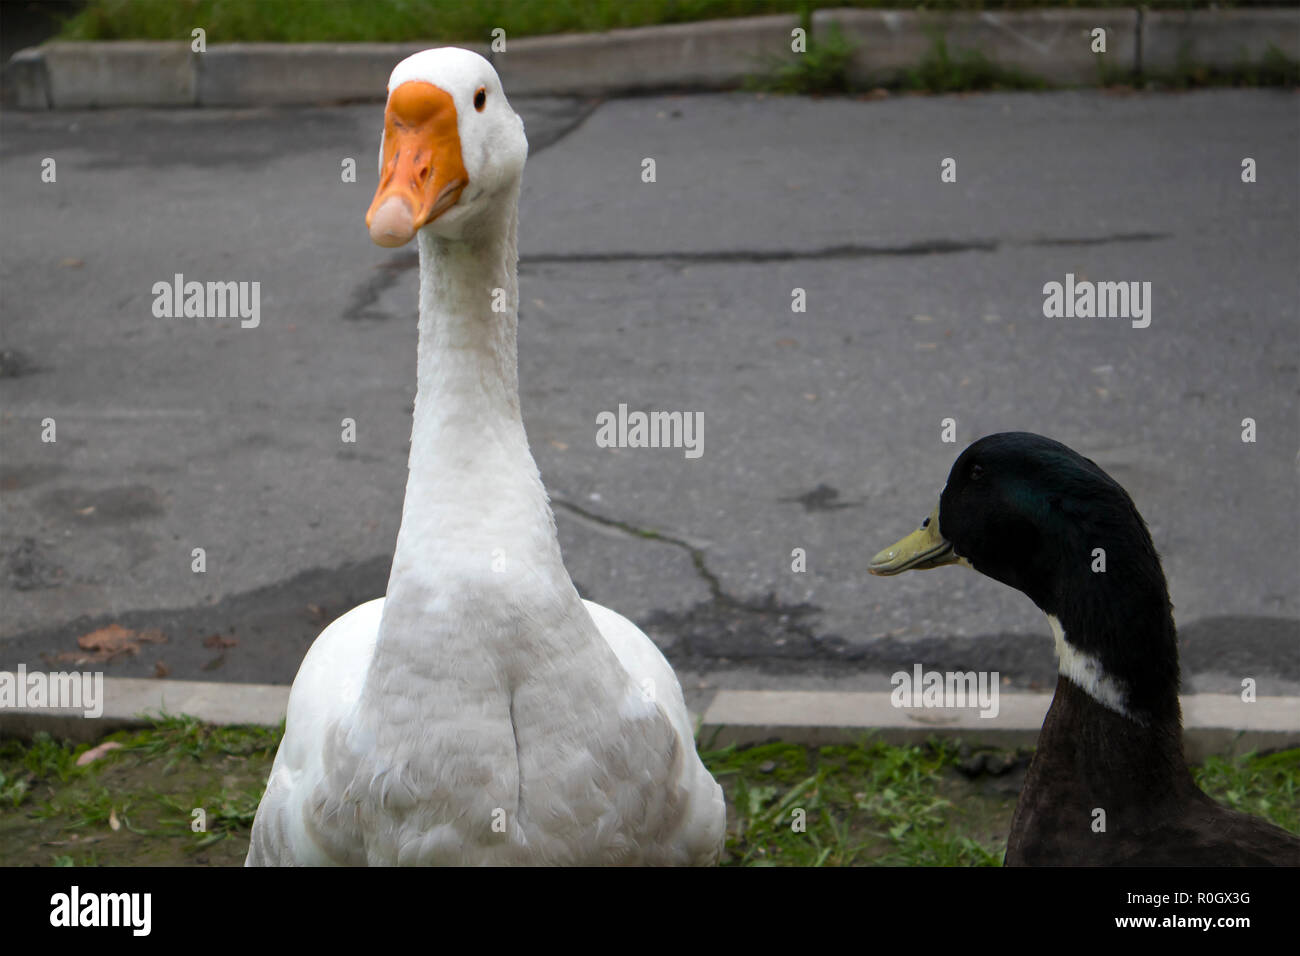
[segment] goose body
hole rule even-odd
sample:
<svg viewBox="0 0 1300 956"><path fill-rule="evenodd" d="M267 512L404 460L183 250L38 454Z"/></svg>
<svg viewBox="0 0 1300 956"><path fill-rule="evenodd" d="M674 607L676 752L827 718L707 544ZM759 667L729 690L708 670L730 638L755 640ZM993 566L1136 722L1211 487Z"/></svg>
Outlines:
<svg viewBox="0 0 1300 956"><path fill-rule="evenodd" d="M1164 573L1145 524L1128 494L1095 463L1054 440L1026 433L1004 433L977 440L955 461L937 507L919 530L876 555L871 572L884 576L958 562L1023 592L1048 615L1059 658L1058 684L1012 820L1006 857L1007 865L1300 865L1300 838L1266 821L1219 805L1196 787L1182 750L1177 641ZM1096 570L1097 548L1105 552L1105 571Z"/></svg>
<svg viewBox="0 0 1300 956"><path fill-rule="evenodd" d="M487 60L467 51L448 48L419 53L399 64L390 80L379 188L367 219L373 240L389 247L417 238L420 256L418 386L403 515L386 596L353 609L326 628L305 657L291 691L285 734L253 826L248 864L710 864L720 855L726 817L721 790L700 761L678 680L653 642L624 617L579 597L563 565L549 503L526 440L519 409L516 367L516 206L526 147L523 130Z"/></svg>

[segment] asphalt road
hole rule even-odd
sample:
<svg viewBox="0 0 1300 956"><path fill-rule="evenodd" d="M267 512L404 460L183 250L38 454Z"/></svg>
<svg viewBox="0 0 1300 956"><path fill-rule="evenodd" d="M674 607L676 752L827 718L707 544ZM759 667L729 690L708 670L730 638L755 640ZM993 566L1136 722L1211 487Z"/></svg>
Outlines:
<svg viewBox="0 0 1300 956"><path fill-rule="evenodd" d="M582 592L634 618L664 646L693 696L713 686L886 688L888 673L913 666L999 669L1013 688L1049 686L1055 669L1047 623L1022 595L957 567L885 580L868 577L867 560L927 515L958 451L980 434L1016 428L1050 434L1095 459L1131 491L1162 553L1180 628L1187 689L1233 691L1250 675L1262 694L1300 693L1297 370L1300 366L1300 112L1293 92L1212 91L1179 95L1086 92L865 100L709 95L591 102L519 100L531 142L521 213L520 377L526 429L555 506L566 561ZM107 673L215 680L287 682L324 622L383 590L401 507L414 380L416 276L412 251L374 248L365 232L382 108L0 114L0 668L39 666L103 624L160 629L169 639L109 665ZM1070 273L1081 279L1151 282L1152 321L1044 318L1042 285ZM619 407L703 412L705 453L597 447L596 416ZM261 321L155 318L152 286L173 277L261 282ZM940 183L942 158L957 159L957 183ZM340 442L342 418L357 420L357 443ZM1241 183L1242 157L1257 161L1258 182ZM1256 419L1258 442L1240 441L1242 418ZM791 572L793 548L807 550L807 573ZM358 182L340 181L345 158L357 159ZM57 442L40 441L44 418L56 419ZM56 160L57 182L41 182L43 158ZM807 312L791 312L793 288L806 290ZM206 549L206 573L191 571L193 548ZM940 440L947 417L957 420L955 445ZM644 158L656 160L656 182L641 182Z"/></svg>

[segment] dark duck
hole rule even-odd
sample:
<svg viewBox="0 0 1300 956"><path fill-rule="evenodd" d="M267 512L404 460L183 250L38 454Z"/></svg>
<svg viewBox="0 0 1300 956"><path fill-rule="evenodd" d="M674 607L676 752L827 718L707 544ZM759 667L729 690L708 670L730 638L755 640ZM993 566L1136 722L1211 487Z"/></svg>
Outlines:
<svg viewBox="0 0 1300 956"><path fill-rule="evenodd" d="M887 575L960 563L1022 592L1049 616L1059 658L1059 678L1012 821L1006 865L1300 865L1300 838L1265 821L1219 805L1196 786L1185 760L1182 742L1177 641L1164 572L1147 528L1127 492L1097 465L1059 442L1030 433L1002 433L976 440L955 461L937 506L918 530L876 555L869 568L873 574ZM1098 549L1104 549L1105 571L1096 571ZM1097 830L1097 810L1104 811L1105 830Z"/></svg>

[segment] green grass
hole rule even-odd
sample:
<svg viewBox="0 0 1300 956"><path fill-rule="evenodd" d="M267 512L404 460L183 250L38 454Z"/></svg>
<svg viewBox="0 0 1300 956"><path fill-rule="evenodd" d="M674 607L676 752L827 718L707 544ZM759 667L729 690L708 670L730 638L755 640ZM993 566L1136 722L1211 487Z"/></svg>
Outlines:
<svg viewBox="0 0 1300 956"><path fill-rule="evenodd" d="M192 28L204 27L208 43L237 42L488 41L493 28L504 28L509 36L580 32L773 13L802 13L818 7L909 8L922 6L932 10L968 10L1037 7L1132 7L1131 0L936 0L841 0L819 3L808 0L93 0L65 23L64 39L189 39ZM1177 8L1210 6L1209 0L1157 0L1147 6Z"/></svg>
<svg viewBox="0 0 1300 956"><path fill-rule="evenodd" d="M282 730L251 727L213 728L188 717L170 716L143 730L109 735L124 746L84 768L75 759L90 746L56 741L44 734L29 742L0 741L0 865L239 865L247 851L249 831ZM1016 796L1017 776L969 778L956 771L962 752L957 742L936 740L924 746L895 747L869 738L854 746L808 747L785 743L703 751L703 759L727 792L728 824L724 866L973 866L1000 865ZM1194 770L1200 786L1221 802L1300 833L1300 749L1264 755L1210 759ZM200 833L192 828L195 808L204 809L206 826Z"/></svg>
<svg viewBox="0 0 1300 956"><path fill-rule="evenodd" d="M881 88L903 92L945 93L1014 90L1052 90L1053 84L1032 74L1000 65L975 49L950 49L945 35L939 31L932 37L931 46L919 64L896 76L879 80ZM1274 45L1256 62L1244 57L1230 69L1198 65L1185 53L1171 72L1149 72L1140 76L1110 66L1108 61L1098 57L1098 81L1104 86L1136 84L1159 89L1185 89L1231 86L1260 87L1300 87L1300 64ZM770 60L745 84L748 89L787 94L834 94L863 92L868 88L854 81L850 74L856 46L834 24L826 37L810 38L807 52L797 57Z"/></svg>
<svg viewBox="0 0 1300 956"><path fill-rule="evenodd" d="M945 37L937 34L932 40L931 48L918 66L905 72L901 84L903 89L937 93L1000 90L1040 90L1049 88L1050 84L1040 78L997 64L977 50L950 51Z"/></svg>
<svg viewBox="0 0 1300 956"><path fill-rule="evenodd" d="M123 744L86 767L76 767L76 758L91 745L74 745L39 734L32 742L0 741L0 863L7 865L238 865L246 854L248 834L282 730L256 727L212 727L186 716L164 716L144 731L115 733L105 738ZM205 811L204 828L197 833L192 827L196 807Z"/></svg>
<svg viewBox="0 0 1300 956"><path fill-rule="evenodd" d="M849 92L852 88L849 70L854 54L854 45L843 34L838 24L833 24L825 37L816 37L808 30L806 51L793 58L776 58L764 63L759 72L747 79L746 88L785 94L828 94Z"/></svg>
<svg viewBox="0 0 1300 956"><path fill-rule="evenodd" d="M966 789L952 771L957 745L937 741L924 747L896 747L868 741L860 745L813 748L783 743L702 753L706 764L727 793L729 812L726 864L747 865L844 866L853 865L999 865L1005 849L1005 831L1015 800L979 797L970 792L959 806L958 791Z"/></svg>
<svg viewBox="0 0 1300 956"><path fill-rule="evenodd" d="M1173 71L1148 73L1142 79L1146 84L1160 88L1181 90L1208 87L1236 86L1253 87L1300 87L1300 61L1293 60L1275 45L1271 45L1258 61L1251 61L1243 55L1235 66L1224 68L1212 67L1194 62L1185 50L1181 52Z"/></svg>
<svg viewBox="0 0 1300 956"><path fill-rule="evenodd" d="M936 93L996 90L1042 90L1051 87L1046 81L1020 71L1000 66L976 50L950 51L944 34L936 33L926 54L918 65L891 79L880 79L884 89ZM837 24L832 24L825 36L815 37L809 33L807 52L792 58L771 59L763 65L760 72L748 78L745 88L784 94L834 94L860 92L867 88L854 82L850 74L856 47L842 32Z"/></svg>
<svg viewBox="0 0 1300 956"><path fill-rule="evenodd" d="M1194 776L1199 786L1217 800L1236 810L1263 817L1292 832L1300 833L1300 749L1232 760L1212 755L1202 766L1194 768Z"/></svg>

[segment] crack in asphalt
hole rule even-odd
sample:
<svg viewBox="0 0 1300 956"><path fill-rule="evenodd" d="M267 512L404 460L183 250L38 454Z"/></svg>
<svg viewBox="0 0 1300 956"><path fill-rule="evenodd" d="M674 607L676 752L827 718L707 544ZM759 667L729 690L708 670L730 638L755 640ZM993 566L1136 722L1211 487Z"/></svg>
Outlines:
<svg viewBox="0 0 1300 956"><path fill-rule="evenodd" d="M807 250L724 250L681 252L639 252L635 251L577 252L521 255L518 262L521 272L534 265L637 262L679 264L757 264L792 261L831 261L849 259L953 254L968 252L996 252L1003 248L1095 246L1114 243L1159 241L1173 238L1171 233L1133 232L1091 237L1043 237L1020 239L926 240L892 246L844 244ZM378 321L391 317L370 308L401 272L418 267L418 254L411 252L396 257L376 268L379 272L365 280L356 290L342 318L352 321Z"/></svg>
<svg viewBox="0 0 1300 956"><path fill-rule="evenodd" d="M652 529L644 528L616 519L597 514L563 499L552 499L552 506L560 508L593 523L620 531L629 536L649 540L659 541L679 547L688 553L697 572L704 580L715 599L736 600L725 593L717 576L708 569L702 548L680 538Z"/></svg>
<svg viewBox="0 0 1300 956"><path fill-rule="evenodd" d="M361 283L354 291L351 301L342 314L344 321L383 321L393 316L371 309L380 297L402 272L418 267L418 252L412 251L396 255L375 267L376 272Z"/></svg>
<svg viewBox="0 0 1300 956"><path fill-rule="evenodd" d="M1157 241L1173 237L1167 233L1134 232L1095 237L1044 237L1025 239L924 240L896 245L843 244L806 250L723 250L680 252L604 252L539 254L520 256L520 266L557 263L612 262L732 263L757 264L786 261L827 260L981 252L994 252L1004 247L1042 247L1102 245L1111 243Z"/></svg>
<svg viewBox="0 0 1300 956"><path fill-rule="evenodd" d="M573 119L569 122L555 129L544 128L543 132L539 135L530 136L528 140L528 156L533 157L576 132L605 101L606 97L594 97L589 99L578 98L578 108ZM573 98L564 98L568 103L573 103Z"/></svg>
<svg viewBox="0 0 1300 956"><path fill-rule="evenodd" d="M974 636L922 636L900 639L892 634L852 642L836 634L817 634L814 628L822 607L810 603L782 604L771 591L761 600L739 598L727 593L717 575L708 568L703 547L675 535L601 515L559 498L552 505L588 522L617 531L629 538L662 542L685 550L709 591L710 598L678 611L655 609L637 624L663 649L673 666L706 673L732 666L748 666L768 674L834 677L849 673L890 672L919 663L926 669L967 671L995 669L1015 686L1047 691L1056 685L1057 657L1048 636L1006 632ZM1178 628L1183 681L1205 673L1251 674L1266 660L1274 674L1289 680L1300 675L1300 621L1280 618L1221 617L1195 621Z"/></svg>
<svg viewBox="0 0 1300 956"><path fill-rule="evenodd" d="M825 669L829 661L840 662L848 642L836 635L817 635L809 619L821 613L822 607L810 603L784 604L771 591L761 600L739 598L725 591L719 578L708 567L703 548L678 537L592 512L559 498L552 505L592 523L620 531L629 537L666 543L688 552L695 570L708 587L709 598L681 611L654 610L640 623L676 666L686 665L705 670L723 667L737 659L769 671L784 673L811 667Z"/></svg>

